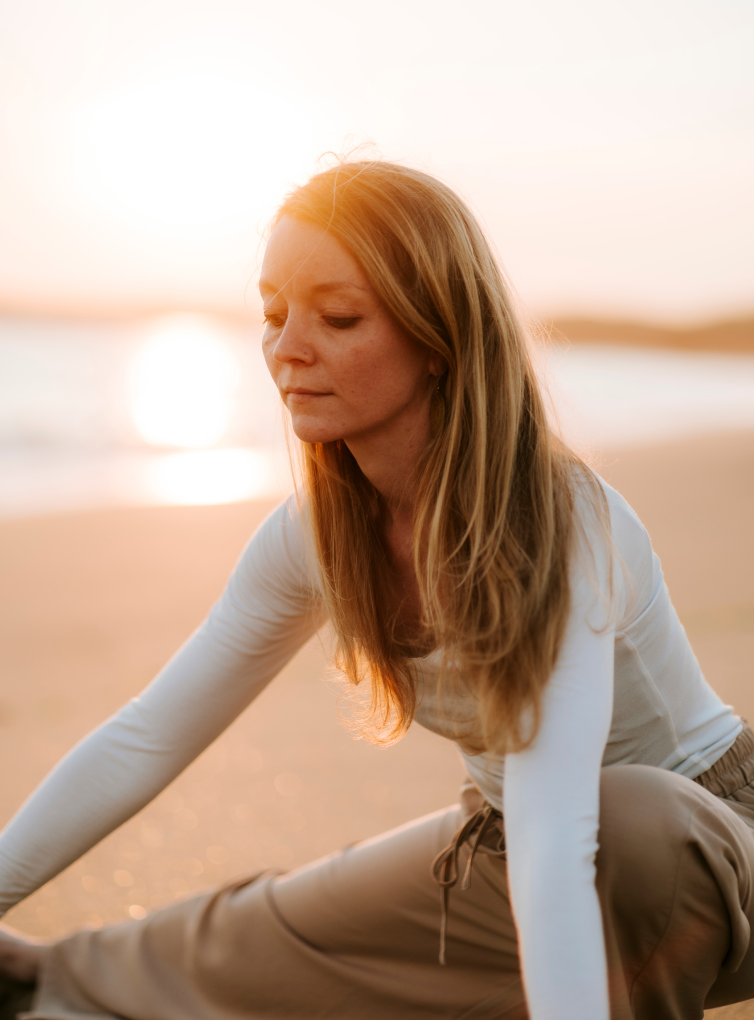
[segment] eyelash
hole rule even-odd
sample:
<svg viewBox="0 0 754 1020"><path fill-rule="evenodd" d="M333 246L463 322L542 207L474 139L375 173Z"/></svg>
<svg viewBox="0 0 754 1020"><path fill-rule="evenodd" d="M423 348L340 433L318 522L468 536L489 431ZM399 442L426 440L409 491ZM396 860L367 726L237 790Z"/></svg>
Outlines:
<svg viewBox="0 0 754 1020"><path fill-rule="evenodd" d="M360 321L360 317L356 316L352 317L340 318L328 316L323 316L324 321L333 328L341 330L348 329Z"/></svg>
<svg viewBox="0 0 754 1020"><path fill-rule="evenodd" d="M328 326L340 330L349 329L360 321L361 316L346 317L342 318L330 316L323 316L323 319ZM280 315L268 314L264 314L264 323L275 329L281 328L284 323L284 317Z"/></svg>

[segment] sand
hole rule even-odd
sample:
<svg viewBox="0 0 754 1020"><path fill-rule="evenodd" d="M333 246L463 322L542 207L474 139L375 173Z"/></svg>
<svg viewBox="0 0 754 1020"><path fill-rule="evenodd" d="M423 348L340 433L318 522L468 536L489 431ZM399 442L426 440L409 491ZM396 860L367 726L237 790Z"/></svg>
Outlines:
<svg viewBox="0 0 754 1020"><path fill-rule="evenodd" d="M323 648L317 641L306 648L231 729L147 809L7 916L10 923L33 934L57 935L83 924L99 925L135 915L216 882L268 867L287 868L453 802L462 767L452 746L417 727L398 745L384 750L353 739L338 721L339 687L328 676ZM267 503L198 508L144 508L0 522L2 685L0 689L0 821L4 822L62 754L129 697L137 693L201 619L219 592L246 539L270 507ZM754 720L754 528L754 433L710 437L605 455L599 469L628 498L646 524L662 561L671 592L709 681L742 713ZM754 1017L754 1003L714 1013L715 1017Z"/></svg>

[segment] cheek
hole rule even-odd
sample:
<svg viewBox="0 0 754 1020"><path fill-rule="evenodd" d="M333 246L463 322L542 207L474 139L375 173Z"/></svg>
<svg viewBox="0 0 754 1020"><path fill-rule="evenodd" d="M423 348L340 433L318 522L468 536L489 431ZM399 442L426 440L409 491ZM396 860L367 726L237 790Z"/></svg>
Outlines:
<svg viewBox="0 0 754 1020"><path fill-rule="evenodd" d="M328 375L332 379L340 399L342 411L352 421L370 420L397 400L400 387L400 373L396 371L396 367L375 354L374 350L368 347L353 351L337 359L336 363L328 366Z"/></svg>
<svg viewBox="0 0 754 1020"><path fill-rule="evenodd" d="M262 342L262 351L266 366L273 380L276 380L280 366L274 357L274 340L265 336Z"/></svg>
<svg viewBox="0 0 754 1020"><path fill-rule="evenodd" d="M361 400L372 406L399 405L412 397L427 373L426 356L400 335L390 333L386 336L377 338L360 351L360 356L352 359L349 374L354 390L358 389Z"/></svg>

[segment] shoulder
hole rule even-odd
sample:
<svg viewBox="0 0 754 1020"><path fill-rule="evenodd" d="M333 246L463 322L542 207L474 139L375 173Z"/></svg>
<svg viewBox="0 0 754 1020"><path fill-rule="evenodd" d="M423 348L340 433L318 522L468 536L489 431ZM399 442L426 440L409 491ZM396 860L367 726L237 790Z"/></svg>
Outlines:
<svg viewBox="0 0 754 1020"><path fill-rule="evenodd" d="M653 551L649 533L634 510L623 496L596 473L588 469L588 475L580 472L576 479L574 509L577 524L576 535L577 562L586 575L597 575L599 587L616 595L626 594L629 589L638 596L653 591L660 564ZM624 600L619 597L618 606Z"/></svg>
<svg viewBox="0 0 754 1020"><path fill-rule="evenodd" d="M617 491L595 473L593 477L604 498L603 506L609 521L606 537L611 548L612 565L610 586L614 594L618 596L619 618L623 619L627 612L632 614L649 603L662 580L662 573L659 560L654 552L649 533L637 514L622 494ZM577 510L587 542L593 550L597 542L594 511L585 515ZM602 530L603 536L606 530L603 524ZM590 536L595 536L593 545Z"/></svg>
<svg viewBox="0 0 754 1020"><path fill-rule="evenodd" d="M647 530L634 510L623 496L597 475L600 486L605 496L609 513L611 537L617 551L625 562L636 562L651 555L652 550L650 537Z"/></svg>
<svg viewBox="0 0 754 1020"><path fill-rule="evenodd" d="M651 553L651 542L647 531L636 513L624 497L595 472L587 468L576 471L574 489L574 511L581 539L593 550L609 538L618 554L627 561Z"/></svg>

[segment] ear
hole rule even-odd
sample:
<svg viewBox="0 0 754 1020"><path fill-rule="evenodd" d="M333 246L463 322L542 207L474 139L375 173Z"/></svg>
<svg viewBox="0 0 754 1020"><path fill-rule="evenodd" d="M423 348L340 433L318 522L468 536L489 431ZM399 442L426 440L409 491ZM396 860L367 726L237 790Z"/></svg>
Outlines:
<svg viewBox="0 0 754 1020"><path fill-rule="evenodd" d="M428 361L428 368L430 375L440 378L447 371L448 367L447 361L442 355L435 351L431 351Z"/></svg>

